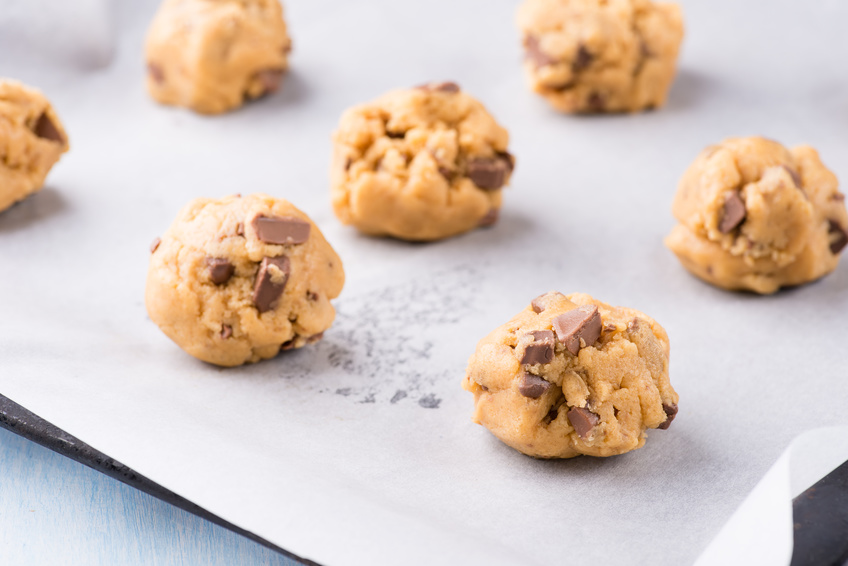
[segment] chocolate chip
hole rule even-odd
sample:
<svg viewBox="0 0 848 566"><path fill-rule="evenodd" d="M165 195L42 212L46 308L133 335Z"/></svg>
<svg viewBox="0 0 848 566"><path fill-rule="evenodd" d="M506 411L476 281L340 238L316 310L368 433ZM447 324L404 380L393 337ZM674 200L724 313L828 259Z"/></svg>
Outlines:
<svg viewBox="0 0 848 566"><path fill-rule="evenodd" d="M781 166L791 177L794 183L798 188L802 188L802 180L800 174L795 170L785 165Z"/></svg>
<svg viewBox="0 0 848 566"><path fill-rule="evenodd" d="M545 53L541 50L538 38L531 35L527 35L524 40L525 52L525 58L534 63L537 68L555 64L559 61Z"/></svg>
<svg viewBox="0 0 848 566"><path fill-rule="evenodd" d="M588 409L577 407L572 407L567 413L567 419L571 425L582 439L586 439L591 430L600 422L599 416Z"/></svg>
<svg viewBox="0 0 848 566"><path fill-rule="evenodd" d="M155 82L160 84L164 82L165 78L163 70L158 64L151 62L147 62L147 69L148 73Z"/></svg>
<svg viewBox="0 0 848 566"><path fill-rule="evenodd" d="M588 67L594 59L594 55L587 50L583 44L579 45L576 57L572 64L572 68L573 72L578 72Z"/></svg>
<svg viewBox="0 0 848 566"><path fill-rule="evenodd" d="M520 394L526 397L536 399L540 397L550 388L552 384L541 377L525 372L521 378L519 384L519 390Z"/></svg>
<svg viewBox="0 0 848 566"><path fill-rule="evenodd" d="M594 344L600 336L602 325L601 317L597 305L584 305L560 315L553 319L552 323L559 341L564 344L567 350L575 356L583 345L590 346Z"/></svg>
<svg viewBox="0 0 848 566"><path fill-rule="evenodd" d="M830 249L833 255L838 255L848 244L848 231L835 221L833 220L828 220L829 229Z"/></svg>
<svg viewBox="0 0 848 566"><path fill-rule="evenodd" d="M675 417L678 412L678 405L673 403L667 404L663 403L663 409L666 415L666 419L663 423L658 426L659 429L664 430L668 429Z"/></svg>
<svg viewBox="0 0 848 566"><path fill-rule="evenodd" d="M151 254L156 252L161 243L161 239L157 236L152 242L150 246L150 252Z"/></svg>
<svg viewBox="0 0 848 566"><path fill-rule="evenodd" d="M477 187L486 190L496 190L501 188L506 182L507 177L512 169L512 163L508 158L500 156L495 158L476 158L469 161L467 165L467 175Z"/></svg>
<svg viewBox="0 0 848 566"><path fill-rule="evenodd" d="M543 294L537 297L531 301L531 306L535 313L540 313L547 308L548 301L548 297L552 295L561 297L565 297L561 293L555 292L551 292Z"/></svg>
<svg viewBox="0 0 848 566"><path fill-rule="evenodd" d="M63 137L49 117L46 112L42 113L37 122L35 127L34 132L39 138L46 139L53 142L64 143L64 139Z"/></svg>
<svg viewBox="0 0 848 566"><path fill-rule="evenodd" d="M521 362L521 364L527 364L531 365L540 364L548 364L553 360L554 352L554 333L548 329L541 331L533 331L529 333L532 337L533 341L526 346Z"/></svg>
<svg viewBox="0 0 848 566"><path fill-rule="evenodd" d="M493 225L498 222L499 216L499 208L491 208L487 214L479 221L478 226L481 227L489 227Z"/></svg>
<svg viewBox="0 0 848 566"><path fill-rule="evenodd" d="M445 82L432 83L428 83L414 87L418 89L436 92L451 93L451 94L460 92L461 88L457 83L450 81L443 81Z"/></svg>
<svg viewBox="0 0 848 566"><path fill-rule="evenodd" d="M589 110L593 112L604 112L606 108L606 102L604 96L596 92L592 92L589 97L587 103Z"/></svg>
<svg viewBox="0 0 848 566"><path fill-rule="evenodd" d="M230 325L224 324L223 323L222 328L220 335L223 340L225 340L231 337L233 333L232 327Z"/></svg>
<svg viewBox="0 0 848 566"><path fill-rule="evenodd" d="M257 215L251 223L258 239L265 243L274 244L301 244L307 241L309 237L311 227L310 223L293 217L269 217L261 215Z"/></svg>
<svg viewBox="0 0 848 566"><path fill-rule="evenodd" d="M234 273L235 267L226 258L221 258L207 257L206 260L211 281L216 285L221 285L227 283Z"/></svg>
<svg viewBox="0 0 848 566"><path fill-rule="evenodd" d="M285 288L290 271L290 263L286 255L274 258L266 257L261 262L255 281L253 296L253 301L260 314L274 309Z"/></svg>
<svg viewBox="0 0 848 566"><path fill-rule="evenodd" d="M721 216L718 227L720 232L726 234L730 232L741 224L744 220L747 214L745 205L738 192L733 191L726 199L722 209Z"/></svg>
<svg viewBox="0 0 848 566"><path fill-rule="evenodd" d="M267 69L258 72L255 77L260 83L265 94L274 93L279 89L284 73L284 71L280 69Z"/></svg>

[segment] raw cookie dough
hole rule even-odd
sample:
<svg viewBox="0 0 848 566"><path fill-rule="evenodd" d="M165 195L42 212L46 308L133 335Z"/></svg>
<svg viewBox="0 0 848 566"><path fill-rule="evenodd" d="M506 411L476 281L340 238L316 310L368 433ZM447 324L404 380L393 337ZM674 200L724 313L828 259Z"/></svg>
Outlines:
<svg viewBox="0 0 848 566"><path fill-rule="evenodd" d="M203 114L219 114L241 106L245 99L253 99L276 91L288 66L287 58L291 45L279 0L165 0L154 18L147 36L146 51L148 76L147 83L151 96L160 103L188 107Z"/></svg>
<svg viewBox="0 0 848 566"><path fill-rule="evenodd" d="M208 362L223 366L235 366L274 357L282 350L297 348L319 340L334 320L335 312L330 302L341 293L344 281L342 262L314 223L302 212L286 201L260 194L245 197L233 196L222 199L195 199L183 208L167 232L153 243L146 288L146 303L149 316L165 334L191 355Z"/></svg>
<svg viewBox="0 0 848 566"><path fill-rule="evenodd" d="M509 135L476 99L465 93L454 83L444 82L390 92L372 102L349 109L342 115L338 129L334 134L334 152L331 170L332 199L335 213L344 224L351 224L364 233L416 241L437 240L496 223L501 205L501 189L509 182L515 160L507 151Z"/></svg>
<svg viewBox="0 0 848 566"><path fill-rule="evenodd" d="M774 293L781 287L803 284L817 279L836 269L840 253L848 243L848 214L835 175L822 164L816 151L807 145L788 150L779 143L758 137L730 139L704 150L686 172L680 182L673 206L674 215L680 223L664 241L688 270L705 281L726 289L752 291L763 294Z"/></svg>
<svg viewBox="0 0 848 566"><path fill-rule="evenodd" d="M678 396L669 382L669 342L665 330L651 318L636 310L608 305L585 294L564 295L555 291L535 298L524 310L480 341L468 365L463 387L474 394L475 406L473 420L487 428L504 443L527 455L542 458L567 458L579 455L610 456L624 453L644 446L647 428L667 429L677 413Z"/></svg>
<svg viewBox="0 0 848 566"><path fill-rule="evenodd" d="M675 4L654 3L647 0L525 0L518 10L518 24L522 33L526 54L525 69L532 89L545 98L557 110L570 113L631 112L663 106L675 74L678 51L683 37L683 24L680 8Z"/></svg>
<svg viewBox="0 0 848 566"><path fill-rule="evenodd" d="M41 92L13 80L0 78L0 211L7 209L16 202L41 189L47 174L51 168L69 148L68 137L60 120L49 102Z"/></svg>

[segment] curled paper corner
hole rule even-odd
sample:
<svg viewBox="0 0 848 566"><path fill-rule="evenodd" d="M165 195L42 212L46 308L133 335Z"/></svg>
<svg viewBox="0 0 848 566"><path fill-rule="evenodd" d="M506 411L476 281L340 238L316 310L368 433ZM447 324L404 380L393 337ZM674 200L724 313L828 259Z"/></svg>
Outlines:
<svg viewBox="0 0 848 566"><path fill-rule="evenodd" d="M112 0L77 0L70 2L51 0L7 0L0 11L0 51L10 56L10 64L23 70L30 66L60 69L69 67L85 70L103 68L110 64L114 56L116 39L114 6Z"/></svg>
<svg viewBox="0 0 848 566"><path fill-rule="evenodd" d="M793 547L793 499L829 473L848 460L848 426L817 429L805 432L793 440L777 461L756 486L697 560L695 566L724 566L728 564L745 564L751 566L772 566L789 565L792 559Z"/></svg>

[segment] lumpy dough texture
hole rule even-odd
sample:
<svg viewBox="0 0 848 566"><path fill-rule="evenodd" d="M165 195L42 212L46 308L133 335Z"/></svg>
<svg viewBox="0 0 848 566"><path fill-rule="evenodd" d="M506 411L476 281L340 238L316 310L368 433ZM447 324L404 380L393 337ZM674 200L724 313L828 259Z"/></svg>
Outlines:
<svg viewBox="0 0 848 566"><path fill-rule="evenodd" d="M341 260L312 221L287 201L257 194L242 198L235 196L219 200L196 199L184 207L166 233L153 244L147 280L146 303L150 318L175 342L188 353L202 360L223 366L234 366L273 357L281 350L297 348L320 339L333 322L335 313L330 301L338 296L345 281Z"/></svg>
<svg viewBox="0 0 848 566"><path fill-rule="evenodd" d="M675 74L678 51L683 37L682 13L676 4L653 3L648 0L526 0L519 8L518 19L526 53L525 68L532 89L546 99L557 110L570 113L589 113L635 111L663 106Z"/></svg>
<svg viewBox="0 0 848 566"><path fill-rule="evenodd" d="M0 79L0 212L16 202L41 189L47 174L52 167L69 148L68 138L61 122L48 100L39 91L9 79Z"/></svg>
<svg viewBox="0 0 848 566"><path fill-rule="evenodd" d="M496 223L501 205L501 189L509 182L515 161L507 151L509 136L479 102L459 89L455 83L434 83L411 89L391 92L372 102L349 109L343 115L334 137L334 154L331 169L332 200L336 214L343 223L351 224L364 233L419 241L440 239Z"/></svg>
<svg viewBox="0 0 848 566"><path fill-rule="evenodd" d="M160 103L188 107L200 113L219 114L241 106L245 99L253 99L277 90L288 65L287 57L291 45L279 0L165 0L154 18L147 36L146 49L148 77L147 84L151 96Z"/></svg>
<svg viewBox="0 0 848 566"><path fill-rule="evenodd" d="M665 330L651 318L636 310L608 305L583 294L564 295L553 291L538 298L506 324L498 328L478 343L476 351L470 360L462 387L473 393L475 402L474 421L484 426L506 444L527 455L542 458L567 458L579 455L610 456L624 453L644 446L647 428L668 428L677 412L678 396L669 382L669 342Z"/></svg>
<svg viewBox="0 0 848 566"><path fill-rule="evenodd" d="M801 146L789 150L776 142L757 137L730 139L704 150L682 177L672 210L679 223L666 239L666 244L690 272L704 280L725 289L772 293L785 286L798 285L818 279L836 268L841 252L848 242L848 214L835 175L824 166L814 148Z"/></svg>

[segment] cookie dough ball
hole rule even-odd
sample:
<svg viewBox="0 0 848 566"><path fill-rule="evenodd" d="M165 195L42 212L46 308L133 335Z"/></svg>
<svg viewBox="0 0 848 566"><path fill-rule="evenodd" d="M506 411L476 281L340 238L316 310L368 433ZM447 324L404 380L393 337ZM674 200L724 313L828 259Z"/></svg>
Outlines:
<svg viewBox="0 0 848 566"><path fill-rule="evenodd" d="M147 83L151 96L160 103L188 107L203 114L219 114L241 106L245 99L254 99L277 90L288 66L287 57L291 45L279 0L165 0L156 15L147 36L146 53L148 74Z"/></svg>
<svg viewBox="0 0 848 566"><path fill-rule="evenodd" d="M748 290L763 294L774 293L780 288L814 281L835 269L842 251L848 243L848 215L835 175L822 164L816 151L807 145L789 149L776 142L757 137L730 139L704 150L682 177L673 206L673 212L679 223L664 241L686 268L695 275L712 284L729 290Z"/></svg>
<svg viewBox="0 0 848 566"><path fill-rule="evenodd" d="M566 295L553 291L536 298L524 310L480 341L469 362L463 387L474 394L475 408L473 420L487 428L504 443L527 455L542 458L569 458L579 455L612 456L643 447L648 428L668 429L677 412L678 396L669 382L669 342L665 330L651 318L636 310L608 305L583 294Z"/></svg>
<svg viewBox="0 0 848 566"><path fill-rule="evenodd" d="M501 189L509 183L515 160L507 151L509 135L476 99L462 91L454 82L428 84L416 88L391 92L370 103L348 109L341 118L338 130L334 134L334 154L331 168L332 200L336 214L343 223L352 225L367 234L419 241L442 239L497 222L501 202Z"/></svg>
<svg viewBox="0 0 848 566"><path fill-rule="evenodd" d="M52 167L69 148L68 137L58 116L47 99L39 91L9 79L0 79L0 211L7 209L16 202L41 189L47 174Z"/></svg>
<svg viewBox="0 0 848 566"><path fill-rule="evenodd" d="M629 112L659 107L664 104L675 73L678 50L683 37L682 13L676 4L654 3L648 0L525 0L518 11L518 23L526 52L525 69L532 89L545 98L557 110L570 113Z"/></svg>
<svg viewBox="0 0 848 566"><path fill-rule="evenodd" d="M338 296L343 287L344 275L341 261L315 224L302 212L286 201L259 194L245 197L235 196L222 199L196 199L183 208L167 232L153 243L147 279L146 303L149 316L163 332L188 353L204 361L223 366L235 366L274 357L282 350L297 348L319 340L334 320L335 312L330 301Z"/></svg>

